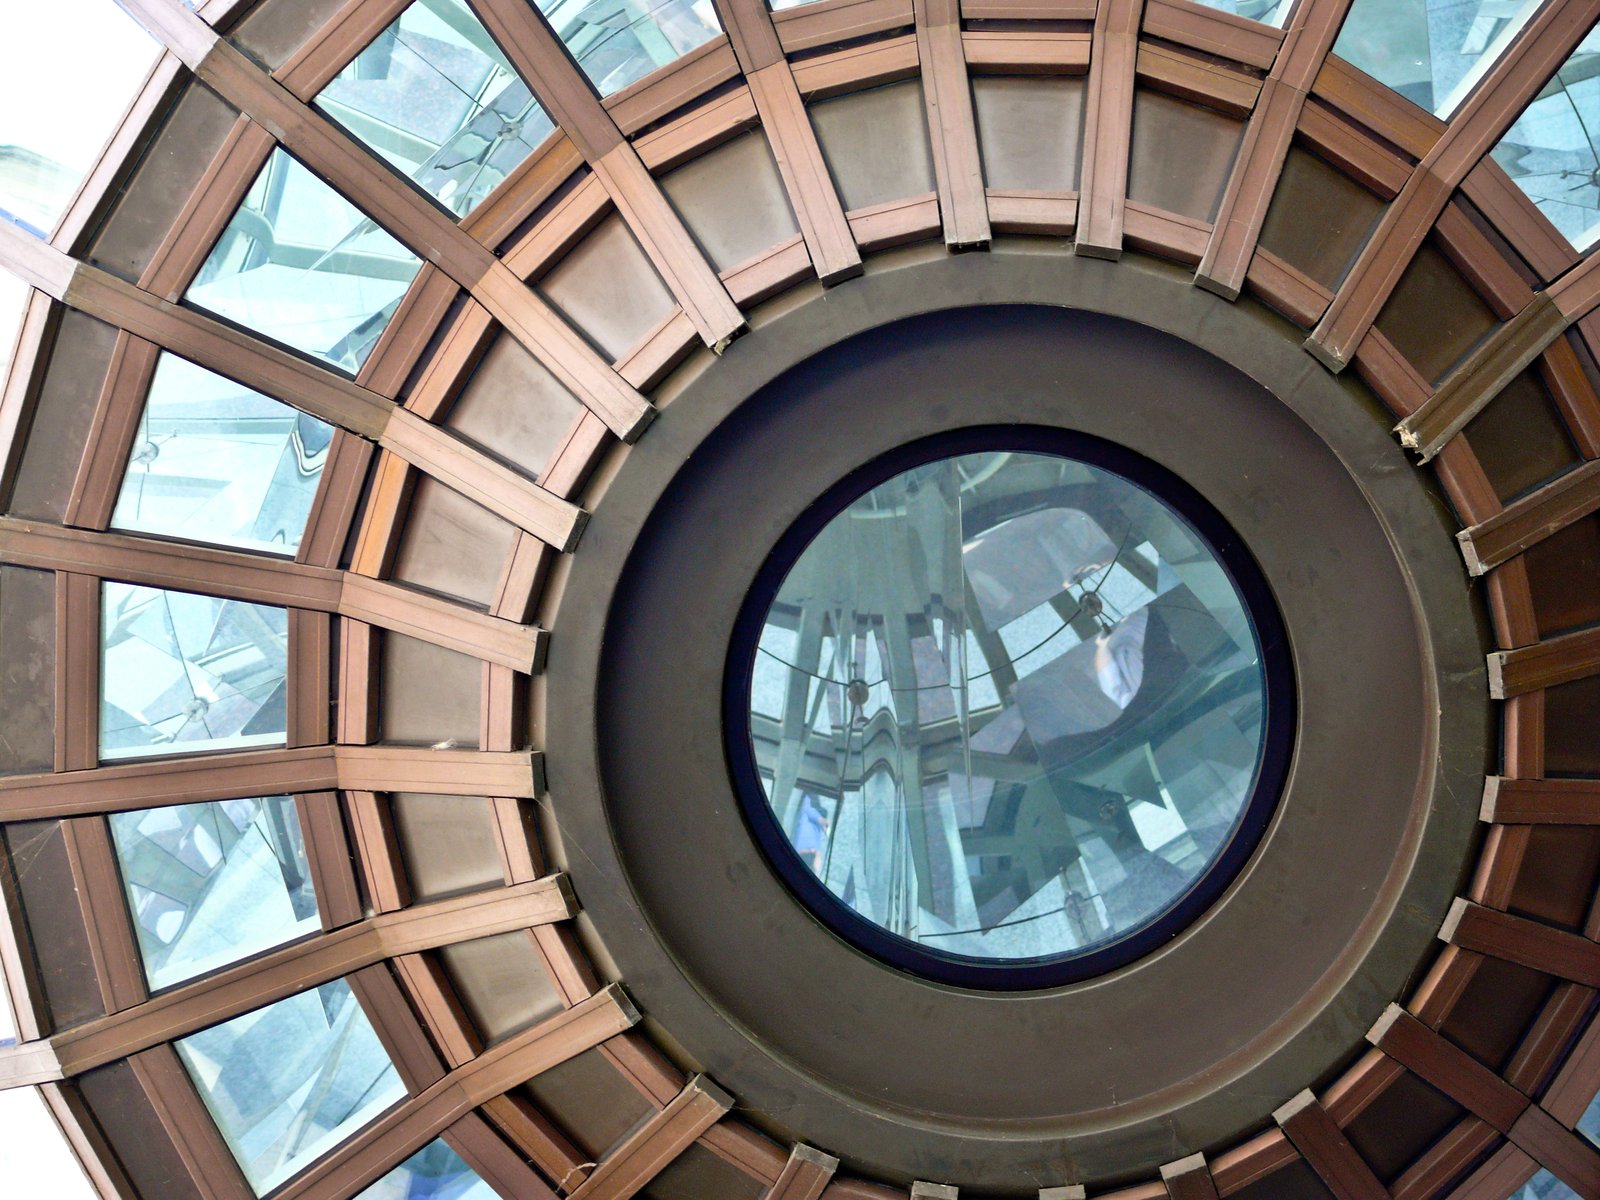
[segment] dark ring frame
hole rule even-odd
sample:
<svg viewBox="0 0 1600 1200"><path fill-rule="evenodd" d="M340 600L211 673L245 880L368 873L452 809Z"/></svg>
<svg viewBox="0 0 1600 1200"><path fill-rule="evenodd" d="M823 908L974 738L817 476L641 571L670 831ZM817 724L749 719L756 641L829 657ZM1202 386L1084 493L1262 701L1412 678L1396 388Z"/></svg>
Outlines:
<svg viewBox="0 0 1600 1200"><path fill-rule="evenodd" d="M905 444L850 473L820 496L779 540L753 581L735 623L724 673L723 722L726 757L745 822L770 867L813 917L851 946L888 965L928 980L976 990L1034 991L1063 986L1115 970L1142 957L1171 940L1220 897L1250 859L1273 818L1292 760L1296 714L1294 675L1286 630L1271 590L1248 547L1204 497L1174 473L1130 449L1085 433L1044 426L971 426ZM1045 959L990 961L931 950L896 936L854 911L822 884L800 858L776 820L757 768L749 726L749 698L759 640L768 612L790 570L821 530L858 498L901 473L937 460L973 453L1006 451L1068 457L1116 474L1158 498L1186 520L1220 562L1241 597L1254 629L1265 677L1264 731L1251 794L1228 840L1188 890L1133 931L1084 952Z"/></svg>

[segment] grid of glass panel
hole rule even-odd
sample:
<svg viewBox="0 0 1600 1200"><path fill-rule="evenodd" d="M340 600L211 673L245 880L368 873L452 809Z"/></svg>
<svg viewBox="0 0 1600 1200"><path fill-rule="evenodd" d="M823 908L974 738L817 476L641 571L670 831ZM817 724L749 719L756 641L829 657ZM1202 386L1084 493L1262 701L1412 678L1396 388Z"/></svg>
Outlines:
<svg viewBox="0 0 1600 1200"><path fill-rule="evenodd" d="M349 202L280 148L272 153L185 297L191 303L354 374L363 365L420 267L420 261Z"/></svg>
<svg viewBox="0 0 1600 1200"><path fill-rule="evenodd" d="M538 0L538 6L567 48L602 96L618 91L655 70L670 63L722 33L711 0Z"/></svg>
<svg viewBox="0 0 1600 1200"><path fill-rule="evenodd" d="M263 1196L364 1127L406 1095L403 1083L346 981L337 980L177 1041L176 1048L210 1113L256 1194Z"/></svg>
<svg viewBox="0 0 1600 1200"><path fill-rule="evenodd" d="M1600 31L1593 30L1528 107L1491 154L1575 248L1587 249L1600 239L1600 111Z"/></svg>
<svg viewBox="0 0 1600 1200"><path fill-rule="evenodd" d="M445 1141L436 1140L359 1194L356 1200L497 1200L497 1193L475 1173Z"/></svg>
<svg viewBox="0 0 1600 1200"><path fill-rule="evenodd" d="M1333 52L1424 108L1446 117L1454 111L1545 0L1354 0Z"/></svg>
<svg viewBox="0 0 1600 1200"><path fill-rule="evenodd" d="M184 752L219 751L284 744L286 727L287 613L285 609L183 592L106 582L102 592L102 644L100 758L109 760Z"/></svg>
<svg viewBox="0 0 1600 1200"><path fill-rule="evenodd" d="M1202 5L1210 7L1276 27L1283 27L1295 5L1296 0L1198 0Z"/></svg>
<svg viewBox="0 0 1600 1200"><path fill-rule="evenodd" d="M111 815L110 822L123 882L149 986L154 990L169 987L319 930L319 918L300 826L292 797L275 796L180 805Z"/></svg>
<svg viewBox="0 0 1600 1200"><path fill-rule="evenodd" d="M465 216L554 129L552 123L463 0L416 0L317 97L316 105L455 213Z"/></svg>
<svg viewBox="0 0 1600 1200"><path fill-rule="evenodd" d="M112 520L113 528L293 556L298 549L332 440L332 426L174 355L164 353L158 362Z"/></svg>

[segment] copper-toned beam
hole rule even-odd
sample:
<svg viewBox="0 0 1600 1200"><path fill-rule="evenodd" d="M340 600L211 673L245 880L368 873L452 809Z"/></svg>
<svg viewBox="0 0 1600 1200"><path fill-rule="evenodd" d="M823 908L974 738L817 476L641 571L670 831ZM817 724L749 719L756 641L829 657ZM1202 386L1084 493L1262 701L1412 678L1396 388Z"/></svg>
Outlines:
<svg viewBox="0 0 1600 1200"><path fill-rule="evenodd" d="M320 922L325 932L360 921L364 914L351 859L351 852L336 793L300 793L295 796L296 810L306 847L309 871L318 904Z"/></svg>
<svg viewBox="0 0 1600 1200"><path fill-rule="evenodd" d="M119 331L63 518L64 524L103 530L111 519L123 482L126 465L144 408L145 400L160 354L158 346Z"/></svg>
<svg viewBox="0 0 1600 1200"><path fill-rule="evenodd" d="M1588 1198L1600 1196L1600 1151L1586 1138L1565 1127L1541 1107L1531 1104L1509 1132L1509 1140L1559 1178L1581 1196Z"/></svg>
<svg viewBox="0 0 1600 1200"><path fill-rule="evenodd" d="M534 797L542 774L539 754L529 751L498 752L452 749L433 749L395 745L343 746L334 747L340 789L379 792L410 791L452 795Z"/></svg>
<svg viewBox="0 0 1600 1200"><path fill-rule="evenodd" d="M553 876L530 883L485 893L474 893L379 915L285 947L164 992L144 1002L59 1032L46 1040L0 1049L0 1086L11 1087L69 1077L264 1006L392 958L570 918L577 908L565 876Z"/></svg>
<svg viewBox="0 0 1600 1200"><path fill-rule="evenodd" d="M1337 1200L1389 1200L1389 1193L1368 1164L1355 1149L1335 1122L1311 1092L1304 1091L1273 1113L1274 1119Z"/></svg>
<svg viewBox="0 0 1600 1200"><path fill-rule="evenodd" d="M765 1200L818 1200L838 1167L838 1159L815 1149L804 1143L796 1143L777 1181L768 1193Z"/></svg>
<svg viewBox="0 0 1600 1200"><path fill-rule="evenodd" d="M1137 82L1141 85L1242 118L1250 116L1262 93L1263 82L1253 75L1185 50L1154 42L1141 42L1136 67Z"/></svg>
<svg viewBox="0 0 1600 1200"><path fill-rule="evenodd" d="M918 53L915 36L909 35L843 47L835 51L796 61L792 66L797 85L804 98L814 100L915 76L918 72ZM787 12L800 12L807 5Z"/></svg>
<svg viewBox="0 0 1600 1200"><path fill-rule="evenodd" d="M1508 913L1486 908L1458 897L1439 932L1440 939L1471 951L1518 964L1543 973L1592 987L1600 987L1600 944L1579 935Z"/></svg>
<svg viewBox="0 0 1600 1200"><path fill-rule="evenodd" d="M698 47L684 53L668 64L655 68L642 78L604 97L601 102L623 134L629 137L727 83L738 78L741 69L726 37L712 37Z"/></svg>
<svg viewBox="0 0 1600 1200"><path fill-rule="evenodd" d="M274 1194L275 1200L340 1200L356 1193L442 1133L471 1110L633 1025L639 1015L618 987L614 986L500 1043L473 1060L449 1072L436 1083L392 1109Z"/></svg>
<svg viewBox="0 0 1600 1200"><path fill-rule="evenodd" d="M1169 1200L1218 1200L1218 1193L1209 1167L1203 1154L1195 1154L1164 1165L1160 1169L1160 1177Z"/></svg>
<svg viewBox="0 0 1600 1200"><path fill-rule="evenodd" d="M276 70L275 77L296 97L309 102L357 56L409 7L411 0L345 0L333 16Z"/></svg>
<svg viewBox="0 0 1600 1200"><path fill-rule="evenodd" d="M1349 362L1456 188L1508 130L1532 97L1568 57L1593 25L1594 13L1587 6L1546 5L1531 21L1460 109L1385 214L1306 346L1328 368L1340 371Z"/></svg>
<svg viewBox="0 0 1600 1200"><path fill-rule="evenodd" d="M1428 1083L1501 1132L1508 1133L1532 1101L1473 1057L1396 1005L1391 1005L1367 1035L1369 1041Z"/></svg>
<svg viewBox="0 0 1600 1200"><path fill-rule="evenodd" d="M89 575L63 572L56 574L55 635L56 646L54 767L57 772L78 772L94 767L99 760L101 640L101 581Z"/></svg>
<svg viewBox="0 0 1600 1200"><path fill-rule="evenodd" d="M1600 781L1577 779L1527 779L1494 777L1487 779L1481 814L1482 821L1509 824L1600 825Z"/></svg>
<svg viewBox="0 0 1600 1200"><path fill-rule="evenodd" d="M1264 70L1272 66L1285 36L1283 31L1214 7L1205 7L1190 0L1150 0L1143 24L1146 35L1230 59ZM1316 7L1320 0L1299 7Z"/></svg>
<svg viewBox="0 0 1600 1200"><path fill-rule="evenodd" d="M123 889L121 871L108 822L102 817L82 817L62 822L61 832L76 902L81 914L93 969L106 1013L119 1013L147 1000L149 992Z"/></svg>
<svg viewBox="0 0 1600 1200"><path fill-rule="evenodd" d="M1488 656L1489 687L1492 699L1503 699L1581 679L1600 672L1600 630L1584 630L1508 651L1497 651Z"/></svg>
<svg viewBox="0 0 1600 1200"><path fill-rule="evenodd" d="M1600 461L1591 461L1511 504L1494 516L1457 534L1470 574L1481 575L1600 508Z"/></svg>
<svg viewBox="0 0 1600 1200"><path fill-rule="evenodd" d="M1117 260L1122 252L1124 212L1126 202L1139 31L1145 0L1103 0L1096 15L1086 93L1079 208L1075 250L1078 254Z"/></svg>
<svg viewBox="0 0 1600 1200"><path fill-rule="evenodd" d="M681 1093L601 1161L585 1181L571 1192L568 1200L630 1200L733 1106L733 1099L702 1074L691 1079Z"/></svg>
<svg viewBox="0 0 1600 1200"><path fill-rule="evenodd" d="M1580 258L1567 240L1527 195L1492 157L1485 157L1468 175L1462 186L1462 193L1528 264L1541 281L1553 280L1571 268Z"/></svg>
<svg viewBox="0 0 1600 1200"><path fill-rule="evenodd" d="M443 1137L477 1175L500 1195L516 1197L520 1200L555 1200L555 1192L521 1154L500 1137L482 1117L473 1114L459 1121L444 1132Z"/></svg>
<svg viewBox="0 0 1600 1200"><path fill-rule="evenodd" d="M156 1046L130 1058L128 1063L151 1111L177 1154L202 1200L254 1200L255 1195L175 1050L170 1046Z"/></svg>
<svg viewBox="0 0 1600 1200"><path fill-rule="evenodd" d="M913 0L924 103L931 140L933 162L946 244L958 248L986 246L991 237L971 86L965 60L958 0Z"/></svg>
<svg viewBox="0 0 1600 1200"><path fill-rule="evenodd" d="M817 0L817 2L794 6L774 13L773 19L785 52L789 54L864 38L871 35L911 26L914 19L911 0Z"/></svg>
<svg viewBox="0 0 1600 1200"><path fill-rule="evenodd" d="M1236 299L1242 289L1275 190L1310 90L1336 39L1351 0L1334 0L1330 3L1298 4L1284 41L1252 113L1196 277L1196 283L1227 298Z"/></svg>

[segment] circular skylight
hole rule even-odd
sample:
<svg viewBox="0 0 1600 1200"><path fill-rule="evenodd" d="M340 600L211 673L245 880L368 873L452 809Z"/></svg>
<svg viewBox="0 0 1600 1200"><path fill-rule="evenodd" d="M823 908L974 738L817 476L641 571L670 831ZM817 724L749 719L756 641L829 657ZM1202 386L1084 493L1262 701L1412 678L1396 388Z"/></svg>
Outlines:
<svg viewBox="0 0 1600 1200"><path fill-rule="evenodd" d="M744 727L730 741L748 815L774 866L821 920L869 952L916 973L979 986L1041 986L1109 969L1165 941L1222 890L1248 854L1277 794L1288 699L1276 614L1253 566L1209 504L1150 462L1091 439L1072 439L1071 454L1002 448L929 456L925 449L840 485L780 545L748 605L730 681L730 717Z"/></svg>

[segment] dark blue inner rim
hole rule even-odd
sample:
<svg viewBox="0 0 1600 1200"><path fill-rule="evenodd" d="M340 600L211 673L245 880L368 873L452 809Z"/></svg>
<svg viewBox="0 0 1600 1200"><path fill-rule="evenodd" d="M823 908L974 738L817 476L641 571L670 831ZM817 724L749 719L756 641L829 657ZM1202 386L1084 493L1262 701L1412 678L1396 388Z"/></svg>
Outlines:
<svg viewBox="0 0 1600 1200"><path fill-rule="evenodd" d="M778 876L817 920L854 947L891 966L933 981L981 990L1037 990L1056 987L1106 973L1142 957L1172 939L1219 898L1249 860L1271 820L1287 776L1293 750L1296 707L1290 648L1277 604L1252 554L1214 507L1180 477L1132 450L1084 433L1041 426L976 426L935 435L897 448L851 473L820 496L781 538L757 574L735 623L724 675L724 739L730 772L747 826ZM751 688L758 644L769 610L790 570L825 526L871 489L917 466L966 454L1005 451L1071 458L1111 472L1146 490L1186 520L1219 560L1242 599L1258 642L1265 683L1264 734L1252 791L1230 837L1189 889L1153 918L1116 939L1071 955L1031 960L985 960L941 952L898 937L853 910L826 888L799 857L775 817L759 774L749 729Z"/></svg>

